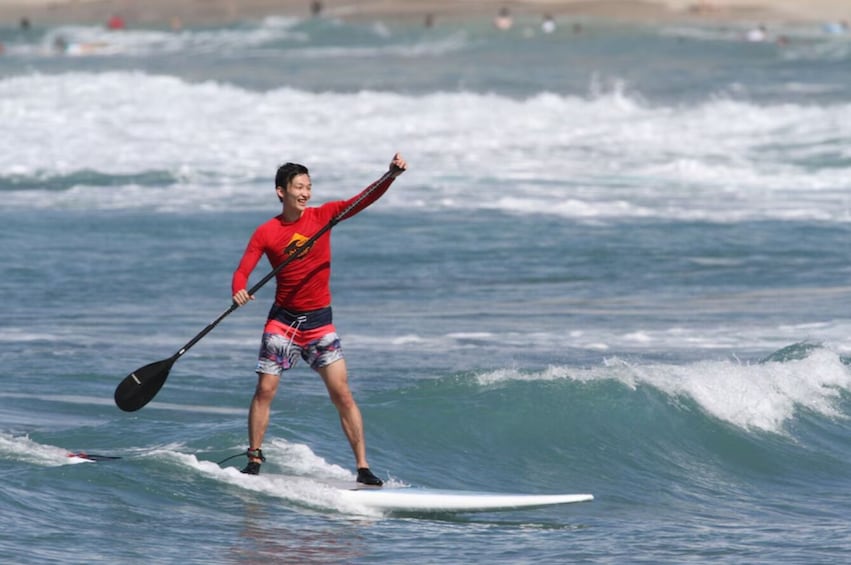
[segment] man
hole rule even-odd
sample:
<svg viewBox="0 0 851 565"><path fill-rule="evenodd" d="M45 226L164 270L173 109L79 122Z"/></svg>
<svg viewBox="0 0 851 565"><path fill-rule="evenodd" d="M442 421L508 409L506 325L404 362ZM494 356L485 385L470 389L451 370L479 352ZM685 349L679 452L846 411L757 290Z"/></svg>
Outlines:
<svg viewBox="0 0 851 565"><path fill-rule="evenodd" d="M269 422L271 403L276 393L282 372L294 367L299 355L320 375L339 414L342 427L355 456L358 482L379 487L384 483L370 471L366 455L362 416L348 386L347 369L339 338L332 323L330 282L330 229L305 250L303 244L341 213L346 219L365 209L383 195L396 177L407 169L406 161L397 153L393 158L387 175L349 200L330 202L318 207L308 207L312 186L308 169L301 164L287 163L278 169L275 181L277 195L282 204L282 213L258 227L250 239L232 281L233 301L241 306L254 298L246 290L249 277L262 255L266 255L274 268L294 253L298 256L276 274L276 296L264 329L257 367L258 381L250 407L248 427L249 447L247 454L249 461L242 473L257 474L264 459L261 446Z"/></svg>

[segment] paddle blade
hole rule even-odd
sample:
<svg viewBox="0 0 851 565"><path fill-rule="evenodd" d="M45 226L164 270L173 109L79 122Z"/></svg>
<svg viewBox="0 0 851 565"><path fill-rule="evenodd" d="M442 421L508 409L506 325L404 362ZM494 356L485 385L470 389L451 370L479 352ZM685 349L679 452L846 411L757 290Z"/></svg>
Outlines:
<svg viewBox="0 0 851 565"><path fill-rule="evenodd" d="M127 376L116 388L114 396L116 405L122 410L130 412L140 409L153 399L163 385L176 359L173 357L146 365Z"/></svg>

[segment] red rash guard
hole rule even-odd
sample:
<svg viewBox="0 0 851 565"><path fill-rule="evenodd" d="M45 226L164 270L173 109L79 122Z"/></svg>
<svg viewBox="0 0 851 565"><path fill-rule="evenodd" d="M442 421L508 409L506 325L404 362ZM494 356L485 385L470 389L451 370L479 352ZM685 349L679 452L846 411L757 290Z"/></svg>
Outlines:
<svg viewBox="0 0 851 565"><path fill-rule="evenodd" d="M251 237L232 279L232 295L247 287L249 277L264 253L273 269L287 258L284 250L294 241L305 242L361 196L362 192L348 200L330 202L318 207L307 208L299 219L291 223L286 223L281 215L271 219L258 227ZM330 279L331 251L329 230L313 243L310 250L292 262L276 274L276 289L275 304L292 312L305 312L323 308L331 304ZM350 218L378 200L392 184L394 177L390 176L377 185L369 195L342 219Z"/></svg>

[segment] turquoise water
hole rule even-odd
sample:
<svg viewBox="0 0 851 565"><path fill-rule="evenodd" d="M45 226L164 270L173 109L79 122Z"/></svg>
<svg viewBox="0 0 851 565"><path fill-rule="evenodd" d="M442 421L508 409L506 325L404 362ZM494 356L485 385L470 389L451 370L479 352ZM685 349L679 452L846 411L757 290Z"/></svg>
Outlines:
<svg viewBox="0 0 851 565"><path fill-rule="evenodd" d="M502 35L483 25L415 27L274 18L225 28L109 32L93 27L2 29L0 67L0 384L0 559L34 563L477 562L534 563L840 563L851 549L851 342L850 299L851 38L826 36L816 27L773 28L768 43L742 42L744 28L616 27L588 20L577 34L564 22L555 35L540 34L531 22ZM278 211L272 181L277 164L293 159L311 167L316 201L347 197L380 176L397 149L411 168L370 210L334 228L334 316L349 362L351 384L364 414L372 469L392 485L534 493L593 492L592 503L513 512L457 515L383 515L343 502L322 481L354 478L353 461L321 382L302 366L283 380L267 437L264 475L248 478L214 464L245 449L245 422L260 331L273 289L233 314L178 361L157 399L137 413L123 413L112 404L113 388L132 370L172 354L229 305L230 278L252 229ZM66 454L78 450L122 459L80 464ZM50 48L60 34L75 48L60 56Z"/></svg>

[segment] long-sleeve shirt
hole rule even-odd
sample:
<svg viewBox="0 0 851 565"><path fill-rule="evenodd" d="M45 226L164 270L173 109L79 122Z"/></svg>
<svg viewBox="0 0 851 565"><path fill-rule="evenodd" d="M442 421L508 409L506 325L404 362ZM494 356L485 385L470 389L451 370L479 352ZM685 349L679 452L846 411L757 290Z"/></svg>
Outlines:
<svg viewBox="0 0 851 565"><path fill-rule="evenodd" d="M287 248L295 241L299 247L354 202L368 189L347 200L330 202L317 207L306 208L300 218L294 222L285 222L281 214L260 225L252 235L232 279L232 294L247 288L249 277L264 253L267 257L271 266L275 268L288 257ZM276 285L275 304L292 312L304 312L326 307L331 304L330 280L331 254L330 229L312 244L310 249L276 273ZM391 175L380 182L368 196L341 219L350 218L372 204L385 193L395 179Z"/></svg>

